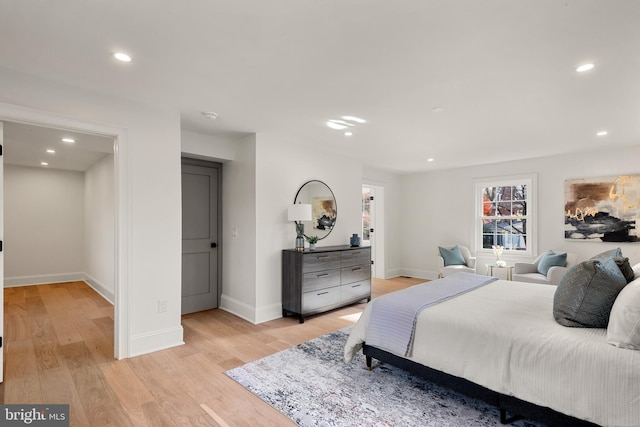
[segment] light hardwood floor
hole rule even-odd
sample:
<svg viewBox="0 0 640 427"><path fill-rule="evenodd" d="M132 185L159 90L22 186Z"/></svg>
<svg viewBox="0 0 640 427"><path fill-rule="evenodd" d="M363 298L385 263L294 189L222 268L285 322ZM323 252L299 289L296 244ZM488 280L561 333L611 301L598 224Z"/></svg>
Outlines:
<svg viewBox="0 0 640 427"><path fill-rule="evenodd" d="M358 304L306 319L304 325L290 317L254 325L222 310L213 310L186 315L182 317L185 345L120 361L113 359L113 307L83 282L9 288L5 289L5 381L0 387L0 400L6 404L47 403L69 403L71 426L293 426L291 421L225 375L225 371L354 323L365 305ZM373 280L373 297L423 282L419 279L398 278L390 280Z"/></svg>

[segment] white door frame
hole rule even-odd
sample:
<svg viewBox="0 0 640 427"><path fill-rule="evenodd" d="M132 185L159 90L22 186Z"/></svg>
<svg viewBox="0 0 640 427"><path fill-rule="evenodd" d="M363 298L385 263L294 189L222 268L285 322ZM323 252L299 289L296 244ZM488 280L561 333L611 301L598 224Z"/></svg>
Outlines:
<svg viewBox="0 0 640 427"><path fill-rule="evenodd" d="M114 138L114 153L115 233L115 270L114 341L114 357L120 359L129 357L130 351L130 286L132 274L129 259L131 244L131 205L129 188L130 164L128 149L127 128L80 120L45 111L27 108L0 102L0 121L15 122L40 126L58 128L92 134L96 134Z"/></svg>

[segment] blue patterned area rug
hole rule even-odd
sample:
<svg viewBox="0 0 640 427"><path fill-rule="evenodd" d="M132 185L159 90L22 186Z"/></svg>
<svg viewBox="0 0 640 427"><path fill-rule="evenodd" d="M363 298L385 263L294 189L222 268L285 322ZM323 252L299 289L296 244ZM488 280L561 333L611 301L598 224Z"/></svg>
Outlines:
<svg viewBox="0 0 640 427"><path fill-rule="evenodd" d="M307 427L316 426L350 427L363 426L433 426L480 427L501 425L499 421L499 410L479 400L473 399L413 376L402 370L386 364L378 365L371 371L366 370L365 357L360 353L350 364L343 361L343 351L351 326L226 372L229 376L299 425ZM538 427L542 424L521 420L510 425L521 427Z"/></svg>

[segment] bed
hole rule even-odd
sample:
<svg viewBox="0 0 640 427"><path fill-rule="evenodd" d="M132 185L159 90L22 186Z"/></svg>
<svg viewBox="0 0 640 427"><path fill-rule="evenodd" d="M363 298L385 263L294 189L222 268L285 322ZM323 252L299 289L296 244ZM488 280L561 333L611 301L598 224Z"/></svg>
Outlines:
<svg viewBox="0 0 640 427"><path fill-rule="evenodd" d="M507 421L507 412L540 419L551 424L574 425L581 419L583 425L622 426L640 426L640 351L614 347L608 344L606 329L563 327L552 316L555 286L498 280L423 309L418 316L414 326L412 350L407 354L367 344L367 332L375 299L368 304L352 330L345 347L344 359L348 362L363 348L369 364L371 357L417 372L428 373L433 379L444 378L456 385L456 389L468 389L475 395L500 407L502 423ZM542 409L542 419L537 413Z"/></svg>

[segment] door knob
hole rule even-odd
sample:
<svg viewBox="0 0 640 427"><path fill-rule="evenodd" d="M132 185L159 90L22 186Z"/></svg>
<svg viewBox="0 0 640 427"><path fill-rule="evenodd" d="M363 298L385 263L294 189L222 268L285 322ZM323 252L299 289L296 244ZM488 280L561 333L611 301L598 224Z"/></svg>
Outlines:
<svg viewBox="0 0 640 427"><path fill-rule="evenodd" d="M213 242L212 242L210 246L212 247L210 248L215 248L217 247L217 243Z"/></svg>

